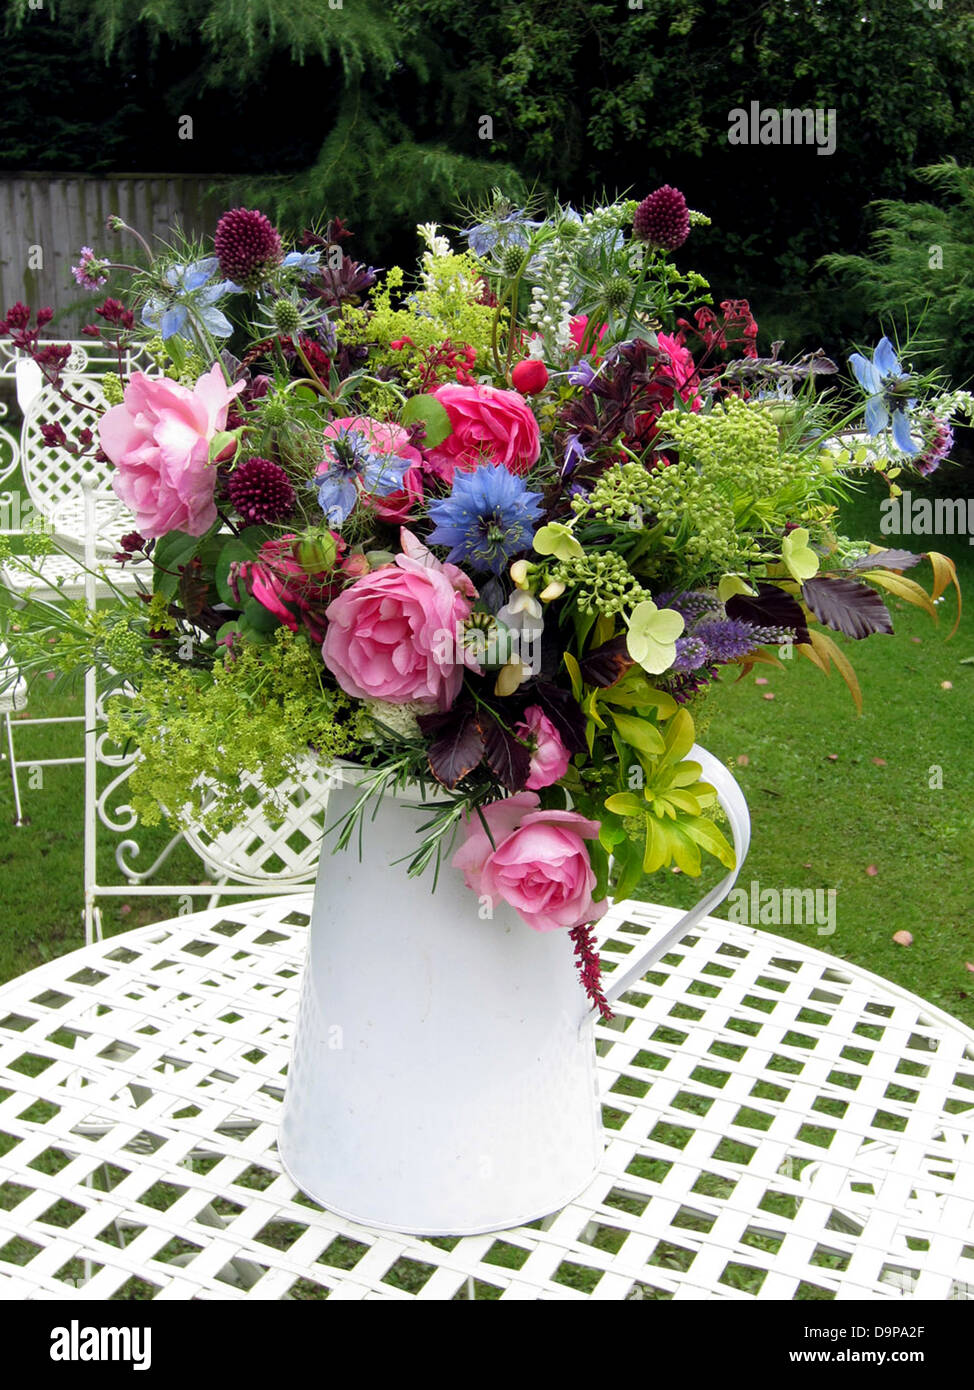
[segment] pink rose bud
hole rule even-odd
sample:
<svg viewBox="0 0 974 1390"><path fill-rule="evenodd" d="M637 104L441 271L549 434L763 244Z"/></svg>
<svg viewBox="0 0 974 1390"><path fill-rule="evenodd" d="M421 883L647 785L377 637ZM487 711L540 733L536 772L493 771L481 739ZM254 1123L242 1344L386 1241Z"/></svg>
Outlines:
<svg viewBox="0 0 974 1390"><path fill-rule="evenodd" d="M566 772L570 763L570 753L562 741L555 727L544 714L540 706L532 705L525 710L523 722L514 727L515 735L528 744L532 751L529 775L524 785L526 789L537 790L557 782Z"/></svg>

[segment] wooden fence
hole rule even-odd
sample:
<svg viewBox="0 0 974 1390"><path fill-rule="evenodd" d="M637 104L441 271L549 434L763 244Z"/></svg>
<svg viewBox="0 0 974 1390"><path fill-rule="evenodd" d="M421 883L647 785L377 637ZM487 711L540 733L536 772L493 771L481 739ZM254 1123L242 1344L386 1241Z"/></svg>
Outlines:
<svg viewBox="0 0 974 1390"><path fill-rule="evenodd" d="M138 243L126 233L110 233L105 226L108 216L114 213L140 232L152 246L155 238L169 239L171 226L178 221L187 233L211 231L223 205L218 194L209 194L217 177L156 174L82 175L19 174L0 178L0 312L20 300L34 308L49 304L56 316L45 336L78 337L83 324L92 320L94 305L113 292L112 280L97 294L79 288L70 272L82 245L92 246L96 255L131 263ZM122 289L125 279L119 274L117 288Z"/></svg>

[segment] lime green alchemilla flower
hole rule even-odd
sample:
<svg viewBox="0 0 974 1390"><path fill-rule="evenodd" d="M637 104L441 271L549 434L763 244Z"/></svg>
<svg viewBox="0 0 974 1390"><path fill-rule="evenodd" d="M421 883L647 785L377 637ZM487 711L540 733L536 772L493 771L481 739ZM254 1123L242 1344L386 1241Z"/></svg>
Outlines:
<svg viewBox="0 0 974 1390"><path fill-rule="evenodd" d="M550 555L561 561L567 561L573 558L581 557L584 553L583 548L568 526L561 523L550 523L543 526L534 534L533 549L539 554L546 556Z"/></svg>
<svg viewBox="0 0 974 1390"><path fill-rule="evenodd" d="M685 624L682 615L671 609L660 609L650 600L644 600L636 605L628 619L629 628L627 645L630 656L650 674L660 674L671 668L676 656L675 640L683 633Z"/></svg>
<svg viewBox="0 0 974 1390"><path fill-rule="evenodd" d="M819 558L808 545L809 535L808 529L802 527L791 531L782 540L782 560L794 579L799 583L811 578L819 571Z"/></svg>

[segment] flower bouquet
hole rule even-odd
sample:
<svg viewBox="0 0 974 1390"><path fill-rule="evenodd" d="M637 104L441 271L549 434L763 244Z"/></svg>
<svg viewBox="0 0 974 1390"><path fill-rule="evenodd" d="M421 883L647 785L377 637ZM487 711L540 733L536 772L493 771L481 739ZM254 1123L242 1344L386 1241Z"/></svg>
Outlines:
<svg viewBox="0 0 974 1390"><path fill-rule="evenodd" d="M838 504L865 471L929 473L948 452L951 415L971 412L971 398L904 371L889 340L851 359L860 398L836 388L837 367L819 351L792 362L757 355L757 326L746 299L713 304L705 280L674 257L704 218L668 185L644 198L532 218L497 195L451 243L435 224L422 225L419 270L378 272L347 254L348 229L334 219L290 248L263 214L237 207L221 216L212 243L149 249L146 269L124 268L84 247L74 276L89 289L128 272L130 304L108 297L85 332L126 353L141 344L154 369L106 376L98 437L47 426L48 444L112 463L114 491L135 519L114 560L141 575L140 591L94 610L28 605L14 643L21 669L104 667L125 690L110 713L110 732L140 748L132 801L147 824L176 809L228 826L241 811L241 775L259 773L270 792L309 755L366 769L336 840L346 845L372 799L394 786L435 784L436 810L408 859L414 875L447 852L474 894L511 903L531 930L575 932L593 1001L600 1001L586 930L615 897L670 863L696 876L704 854L732 864L713 790L687 755L694 741L693 708L721 673L796 652L827 673L833 663L860 701L851 663L827 630L859 639L892 631L884 593L928 608L955 577L950 560L932 553L932 594L903 574L923 557L850 539L837 532ZM63 390L66 347L39 344L49 313L14 306L0 327ZM34 536L19 565L41 564L45 538ZM201 772L221 796L203 806Z"/></svg>

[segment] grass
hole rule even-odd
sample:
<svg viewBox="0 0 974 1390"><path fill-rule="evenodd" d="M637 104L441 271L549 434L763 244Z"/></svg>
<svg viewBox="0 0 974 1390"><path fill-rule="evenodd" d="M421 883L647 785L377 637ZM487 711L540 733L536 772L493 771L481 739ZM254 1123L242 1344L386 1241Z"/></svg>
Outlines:
<svg viewBox="0 0 974 1390"><path fill-rule="evenodd" d="M700 742L733 767L752 811L752 847L740 883L759 882L762 888L836 889L836 931L828 937L811 926L769 928L887 977L974 1026L974 923L969 886L974 880L974 767L968 752L974 666L960 664L974 653L974 550L962 536L929 542L956 559L970 605L952 642L944 640L953 621L954 597L945 597L939 628L921 611L893 602L896 636L858 643L839 639L855 666L865 697L864 714L857 717L850 695L835 672L828 679L799 658L781 671L758 667L745 681L720 685L697 713ZM30 825L13 829L10 783L0 777L0 864L4 878L0 908L0 981L11 978L82 944L82 768L44 768L42 786L23 773L23 794ZM106 935L173 915L179 908L172 898L103 900ZM716 869L699 881L665 872L643 882L637 897L688 907L720 873ZM40 757L81 752L80 724L22 731L22 748ZM878 534L877 495L859 498L848 514L849 534ZM182 845L165 868L168 881L203 882L201 862ZM31 715L81 713L80 703L34 688ZM122 883L113 861L113 836L101 834L99 880ZM149 862L169 839L162 831L134 832ZM906 929L914 938L909 948L894 943L893 934ZM929 583L928 566L918 573Z"/></svg>

